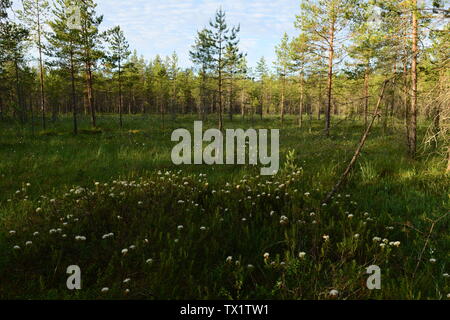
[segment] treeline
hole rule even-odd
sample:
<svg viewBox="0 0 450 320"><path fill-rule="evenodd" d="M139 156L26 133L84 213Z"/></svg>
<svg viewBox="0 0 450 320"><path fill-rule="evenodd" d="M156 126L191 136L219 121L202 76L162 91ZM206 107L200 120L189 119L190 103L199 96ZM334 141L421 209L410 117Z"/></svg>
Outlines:
<svg viewBox="0 0 450 320"><path fill-rule="evenodd" d="M14 12L18 19L11 19L11 0L0 0L0 120L14 119L23 125L39 121L45 130L48 121L56 121L60 114L73 114L74 133L77 133L77 114L89 114L95 128L97 113L115 113L120 115L120 126L124 125L122 114L150 113L160 115L162 124L178 114L194 113L205 120L211 113L219 116L219 128L223 128L223 116L231 119L238 114L247 117L263 117L267 114L279 114L282 123L287 113L298 116L298 125L302 126L305 119L324 119L326 135L331 131L333 114L348 118L360 117L368 122L382 81L389 79L380 115L384 128L388 127L390 120L397 119L404 122L410 155L415 156L417 148L417 118L422 115L432 121L428 142L448 139L449 103L449 11L441 1L395 0L335 0L299 1L299 12L294 22L299 34L291 39L286 33L275 50L277 58L273 67L268 65L263 56L254 67L248 65L245 54L239 48L239 26L229 27L226 22L225 12L218 10L209 25L199 31L189 53L194 68L180 68L176 52L170 57L156 57L150 61L132 51L120 26L100 32L103 16L96 13L96 3L92 0L56 0L51 4L45 0L22 0L20 10Z"/></svg>

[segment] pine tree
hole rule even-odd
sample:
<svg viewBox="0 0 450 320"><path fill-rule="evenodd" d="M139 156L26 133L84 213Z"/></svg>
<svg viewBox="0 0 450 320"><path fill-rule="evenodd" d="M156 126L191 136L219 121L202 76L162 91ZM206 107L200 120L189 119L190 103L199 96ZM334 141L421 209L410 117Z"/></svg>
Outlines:
<svg viewBox="0 0 450 320"><path fill-rule="evenodd" d="M226 14L221 8L216 13L214 21L210 21L210 25L211 29L208 33L212 44L212 59L217 78L218 86L219 114L219 130L223 130L223 87L224 73L225 69L230 62L226 56L227 47L237 47L238 42L237 39L237 35L239 31L239 27L234 27L231 29L227 26L225 18Z"/></svg>
<svg viewBox="0 0 450 320"><path fill-rule="evenodd" d="M46 115L45 92L45 75L43 57L44 45L43 43L44 31L43 27L46 22L49 11L49 3L45 0L22 0L23 10L19 10L18 13L19 17L27 27L33 40L34 44L38 50L39 60L40 84L40 99L41 107L42 125L45 130L46 127Z"/></svg>
<svg viewBox="0 0 450 320"><path fill-rule="evenodd" d="M298 124L301 128L303 121L304 104L305 96L305 80L306 70L308 66L310 49L309 44L309 37L305 33L301 33L298 37L294 38L290 44L290 51L292 63L291 67L293 71L297 71L299 78L300 95L299 104L299 109Z"/></svg>
<svg viewBox="0 0 450 320"><path fill-rule="evenodd" d="M87 99L88 107L91 112L92 124L93 128L97 126L96 121L96 113L93 94L93 70L95 69L97 61L104 55L101 50L101 44L102 36L99 31L99 27L103 20L103 15L97 16L95 9L97 5L93 0L78 0L77 4L80 10L80 21L81 23L80 36L82 50L82 54L81 58L85 68L85 72L87 95Z"/></svg>
<svg viewBox="0 0 450 320"><path fill-rule="evenodd" d="M285 113L285 107L286 85L287 78L289 74L292 67L292 62L291 58L289 40L289 36L285 32L280 44L275 48L277 59L275 63L277 73L281 80L281 99L280 106L281 122L283 125Z"/></svg>
<svg viewBox="0 0 450 320"><path fill-rule="evenodd" d="M23 25L10 21L8 16L7 11L11 6L11 1L0 0L0 80L2 80L0 84L0 113L3 118L3 104L2 91L10 89L8 86L9 80L13 81L15 89L15 102L13 105L14 110L13 113L19 115L19 119L22 124L25 122L26 113L26 109L23 97L23 93L21 76L22 72L22 67L25 63L25 49L26 45L25 41L29 38L29 32ZM13 75L10 79L6 80L7 76L6 64L10 63L13 65Z"/></svg>
<svg viewBox="0 0 450 320"><path fill-rule="evenodd" d="M364 121L366 127L368 125L369 91L370 76L374 70L377 57L382 49L383 41L382 29L380 27L380 21L375 21L373 17L382 18L378 11L379 9L375 4L370 1L361 1L358 6L353 17L354 23L351 30L353 34L352 43L348 50L350 58L354 60L353 66L355 70L354 72L363 74L364 82L364 94L363 98L364 104Z"/></svg>
<svg viewBox="0 0 450 320"><path fill-rule="evenodd" d="M213 45L210 33L207 29L203 29L197 33L197 37L191 51L189 52L191 61L196 65L200 76L200 106L199 111L202 115L202 119L205 120L206 114L206 98L207 78L209 73L213 67Z"/></svg>
<svg viewBox="0 0 450 320"><path fill-rule="evenodd" d="M327 95L327 103L325 133L329 135L331 123L332 94L333 88L334 66L336 55L336 51L338 44L338 37L347 25L355 0L322 0L312 1L304 0L301 5L302 12L297 18L297 24L301 30L311 35L311 41L315 46L315 52L319 55L324 51L328 51L328 72Z"/></svg>
<svg viewBox="0 0 450 320"><path fill-rule="evenodd" d="M126 61L131 53L129 50L129 45L122 30L121 30L120 26L116 26L107 32L107 36L110 47L110 52L106 59L110 63L113 70L117 75L119 92L119 111L120 127L123 128L123 116L122 118L123 110L122 80L123 66Z"/></svg>
<svg viewBox="0 0 450 320"><path fill-rule="evenodd" d="M263 118L264 108L266 104L267 97L266 90L266 86L268 79L269 74L269 70L266 61L264 57L261 57L258 61L257 63L256 70L257 81L259 82L259 89L260 111L259 109L261 121Z"/></svg>
<svg viewBox="0 0 450 320"><path fill-rule="evenodd" d="M225 56L226 65L224 70L228 77L229 81L229 118L231 122L233 118L233 113L234 93L233 89L235 77L239 74L244 75L246 72L246 67L242 63L243 58L244 60L245 55L240 51L238 46L239 42L237 35L240 30L239 26L236 28L232 28L226 47Z"/></svg>
<svg viewBox="0 0 450 320"><path fill-rule="evenodd" d="M57 0L55 3L55 7L53 10L54 19L48 23L53 31L48 34L47 39L50 45L48 52L49 55L56 59L57 65L68 73L70 80L71 102L71 107L73 119L73 133L78 134L77 109L76 76L80 67L81 46L80 31L75 28L70 28L70 22L72 11L70 10L72 2L72 0Z"/></svg>

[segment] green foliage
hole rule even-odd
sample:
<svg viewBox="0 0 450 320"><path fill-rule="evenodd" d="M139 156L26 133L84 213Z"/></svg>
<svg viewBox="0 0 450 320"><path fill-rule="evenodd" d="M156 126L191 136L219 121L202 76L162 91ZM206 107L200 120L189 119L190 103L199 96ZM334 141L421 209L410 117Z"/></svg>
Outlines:
<svg viewBox="0 0 450 320"><path fill-rule="evenodd" d="M0 186L5 192L0 195L0 247L3 253L0 259L0 298L56 299L330 299L329 290L339 290L339 299L444 299L450 288L447 277L449 240L447 233L449 221L444 215L448 206L448 180L434 157L412 163L398 147L398 136L383 137L381 128L376 127L362 156L361 168L354 171L348 186L326 207L320 203L350 156L363 128L361 123L341 125L327 140L321 133L321 122L314 121L311 134L296 129L295 119L288 117L281 132L283 171L273 177L259 177L253 166L195 166L179 168L170 163L170 131L176 127L191 127L194 117L179 117L162 130L153 119L127 115L125 125L129 131L118 130L116 117L99 117L103 133L95 136L70 134L70 119L52 127L58 136L17 135L13 126L0 139ZM73 292L66 289L66 267L79 264L82 271L82 291ZM375 264L382 269L382 291L366 289L366 267ZM419 255L426 242L430 223L440 218L417 268ZM236 119L225 126L249 127L250 122ZM255 121L254 127L267 127L267 121ZM209 129L216 122L212 119L204 124ZM88 127L88 119L82 118L83 127ZM110 288L106 294L100 291L105 287Z"/></svg>

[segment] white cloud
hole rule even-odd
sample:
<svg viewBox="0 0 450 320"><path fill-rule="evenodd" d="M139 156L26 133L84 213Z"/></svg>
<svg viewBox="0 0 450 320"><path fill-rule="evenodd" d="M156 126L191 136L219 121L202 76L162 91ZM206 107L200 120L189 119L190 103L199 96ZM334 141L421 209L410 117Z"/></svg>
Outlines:
<svg viewBox="0 0 450 320"><path fill-rule="evenodd" d="M234 0L131 0L127 1L113 0L98 0L98 12L104 15L104 26L108 27L119 24L123 29L132 47L147 58L153 58L156 54L165 55L170 55L175 49L180 57L180 63L184 66L190 66L188 52L194 41L196 31L207 25L217 9L221 7L226 11L228 25L241 24L241 48L248 52L249 64L254 65L260 56L264 55L270 61L273 57L274 46L278 43L285 31L293 35L295 31L293 24L296 15L299 11L299 0L254 0L250 1Z"/></svg>

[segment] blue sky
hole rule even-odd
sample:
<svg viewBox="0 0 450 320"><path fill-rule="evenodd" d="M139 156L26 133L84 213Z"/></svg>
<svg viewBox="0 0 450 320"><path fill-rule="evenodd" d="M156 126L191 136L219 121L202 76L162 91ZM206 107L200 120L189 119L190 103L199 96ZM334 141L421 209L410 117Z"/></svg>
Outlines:
<svg viewBox="0 0 450 320"><path fill-rule="evenodd" d="M254 67L261 56L265 56L270 66L275 58L274 48L279 42L285 31L290 35L297 34L294 25L295 15L299 13L300 1L296 0L148 0L97 0L98 6L98 13L104 14L104 27L110 27L114 25L120 25L130 43L131 47L148 59L153 58L156 54L169 55L175 50L179 56L180 64L183 68L191 66L188 52L195 39L196 31L207 25L217 9L221 6L226 11L228 25L234 25L240 23L241 27L240 37L242 50L248 53L249 66Z"/></svg>

